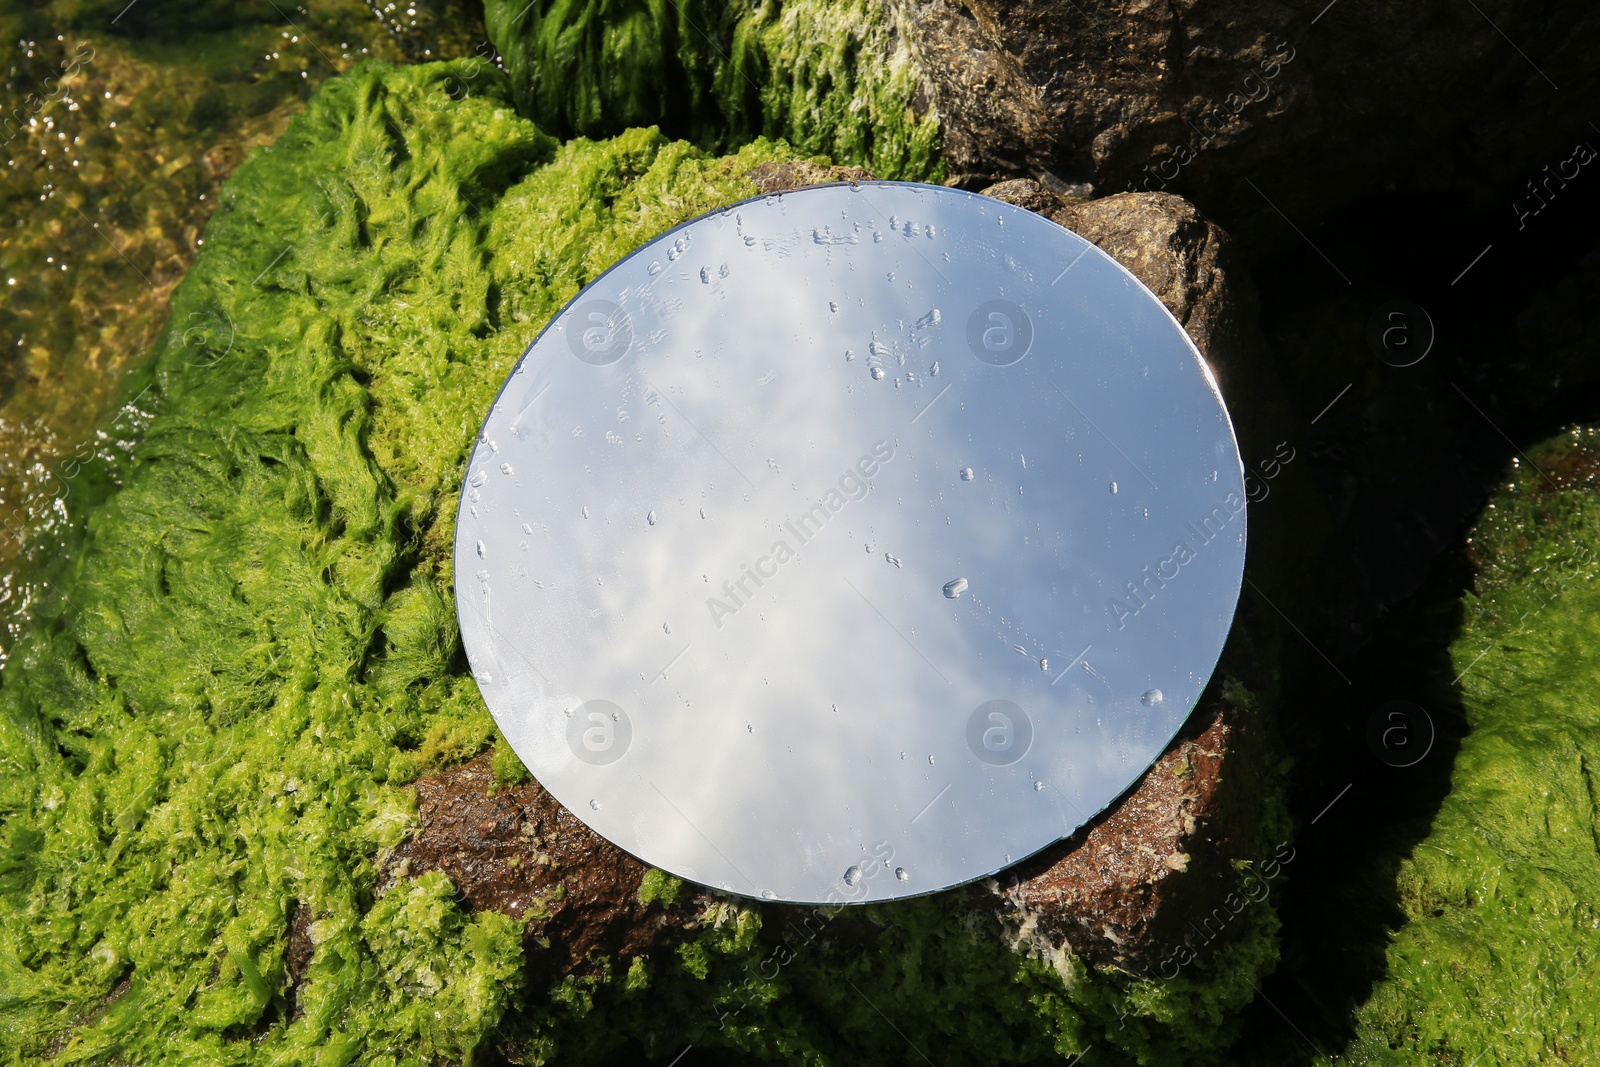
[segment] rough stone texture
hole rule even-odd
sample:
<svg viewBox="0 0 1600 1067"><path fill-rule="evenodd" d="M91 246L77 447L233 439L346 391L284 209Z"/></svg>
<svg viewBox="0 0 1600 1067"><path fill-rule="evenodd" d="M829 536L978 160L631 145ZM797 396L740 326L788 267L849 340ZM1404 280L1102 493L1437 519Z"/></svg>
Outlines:
<svg viewBox="0 0 1600 1067"><path fill-rule="evenodd" d="M668 919L668 913L641 903L638 890L648 867L594 833L533 780L497 790L487 754L415 783L420 830L385 858L379 884L380 893L399 880L433 870L443 870L472 910L492 910L527 922L525 938L548 949L529 958L561 975L588 972L601 958L632 958L647 951Z"/></svg>
<svg viewBox="0 0 1600 1067"><path fill-rule="evenodd" d="M952 181L976 189L1002 177L1051 175L1092 183L1101 192L1172 187L1226 221L1277 219L1262 193L1302 226L1330 206L1397 183L1427 189L1516 176L1523 165L1591 134L1584 108L1600 81L1592 56L1600 42L1600 13L1574 0L1545 5L1516 0L1321 5L1178 0L1098 6L1051 0L884 0L932 87L933 101L945 124L944 149ZM1186 146L1194 159L1173 159Z"/></svg>
<svg viewBox="0 0 1600 1067"><path fill-rule="evenodd" d="M1007 871L1002 891L1017 929L1056 945L1064 941L1086 960L1150 976L1157 974L1190 923L1203 923L1239 885L1231 863L1262 860L1261 823L1265 793L1260 766L1264 751L1249 722L1250 714L1215 698L1199 708L1177 740L1119 803L1084 830ZM1240 935L1246 924L1222 923L1212 941L1224 944Z"/></svg>
<svg viewBox="0 0 1600 1067"><path fill-rule="evenodd" d="M875 180L875 175L859 167L824 166L804 161L794 161L762 164L752 169L748 174L762 193L775 193L808 185Z"/></svg>

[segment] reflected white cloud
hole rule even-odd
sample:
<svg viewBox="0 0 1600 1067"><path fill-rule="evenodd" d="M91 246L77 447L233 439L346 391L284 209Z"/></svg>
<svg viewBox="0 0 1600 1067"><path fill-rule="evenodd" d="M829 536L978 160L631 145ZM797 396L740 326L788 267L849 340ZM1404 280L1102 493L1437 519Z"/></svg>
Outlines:
<svg viewBox="0 0 1600 1067"><path fill-rule="evenodd" d="M497 403L474 454L459 517L456 572L464 639L492 712L541 783L599 832L652 864L742 893L821 902L872 843L884 841L915 879L872 878L866 900L915 894L982 877L1058 839L1123 791L1180 727L1214 666L1236 604L1245 548L1243 513L1132 616L1107 608L1230 490L1243 498L1242 469L1226 415L1189 341L1156 300L1108 257L1031 212L949 189L878 184L808 190L740 205L692 223L632 255L577 300L612 300L624 313L631 343L615 361L576 359L566 331L596 326L565 313L531 349ZM1035 732L1027 757L1005 767L982 762L967 747L967 722L978 705L1003 698L1026 710ZM625 757L596 767L567 746L567 711L596 698L624 707L633 731ZM1025 358L1006 366L980 360L967 341L973 311L998 299L1024 309L1032 335ZM957 600L943 591L958 576L968 583ZM1165 699L1150 708L1139 697L1158 687Z"/></svg>

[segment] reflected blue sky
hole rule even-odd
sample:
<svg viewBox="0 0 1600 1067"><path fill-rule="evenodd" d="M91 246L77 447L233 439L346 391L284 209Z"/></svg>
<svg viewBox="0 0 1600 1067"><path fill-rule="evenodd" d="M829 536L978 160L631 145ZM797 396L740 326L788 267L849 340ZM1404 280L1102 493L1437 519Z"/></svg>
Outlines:
<svg viewBox="0 0 1600 1067"><path fill-rule="evenodd" d="M929 892L989 874L1071 833L1140 775L1186 718L1215 664L1237 603L1244 556L1243 471L1224 407L1192 344L1155 298L1109 257L1046 219L994 200L938 187L871 184L809 189L746 203L695 221L640 249L584 292L530 349L499 397L472 456L458 527L456 578L464 641L488 705L519 755L558 799L615 844L678 875L752 896L822 902L883 842L908 878L870 878L866 900ZM967 748L967 722L977 706L999 698L1024 708L1035 733L1027 756L1006 767L983 762ZM569 747L568 713L595 698L624 707L633 733L625 756L601 766L578 759ZM1022 308L1034 335L1026 357L1006 367L979 360L967 338L974 309L998 299ZM631 339L615 361L576 359L567 331L594 328L578 311L595 298L621 307ZM942 592L957 577L968 581L958 600Z"/></svg>

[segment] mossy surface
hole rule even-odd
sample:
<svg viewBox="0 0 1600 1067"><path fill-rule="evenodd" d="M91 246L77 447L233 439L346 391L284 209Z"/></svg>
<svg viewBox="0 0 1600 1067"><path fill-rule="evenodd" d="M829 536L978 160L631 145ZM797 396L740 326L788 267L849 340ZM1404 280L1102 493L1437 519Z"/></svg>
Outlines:
<svg viewBox="0 0 1600 1067"><path fill-rule="evenodd" d="M826 154L839 163L863 166L883 178L936 181L943 172L937 153L940 124L928 106L924 79L881 4L867 0L487 0L484 17L491 39L502 54L524 112L556 135L609 136L633 126L653 125L712 149L726 150L760 135L785 139L805 154Z"/></svg>
<svg viewBox="0 0 1600 1067"><path fill-rule="evenodd" d="M1462 628L1450 650L1468 730L1455 757L1449 793L1442 801L1429 833L1401 866L1396 886L1406 919L1391 936L1385 975L1356 1015L1356 1036L1340 1062L1508 1067L1530 1063L1600 1063L1600 985L1592 976L1600 951L1600 701L1594 696L1600 683L1600 504L1593 473L1600 470L1600 433L1584 429L1537 448L1487 507L1468 545L1480 572L1464 601Z"/></svg>
<svg viewBox="0 0 1600 1067"><path fill-rule="evenodd" d="M365 57L397 59L474 54L485 68L492 53L478 22L453 0L420 0L403 6L411 15L378 14L362 0L321 0L306 12L293 5L202 0L154 4L56 0L50 3L0 5L0 44L8 70L0 100L0 213L6 221L0 254L0 662L37 593L21 577L60 552L94 492L80 475L99 460L129 447L143 418L140 405L116 412L126 374L143 362L168 319L169 297L196 255L223 180L252 148L272 142L321 84ZM198 348L216 341L221 321L196 318L181 331ZM455 91L470 92L470 67Z"/></svg>
<svg viewBox="0 0 1600 1067"><path fill-rule="evenodd" d="M1227 1024L1276 950L1272 909L1254 908L1222 955L1163 982L1102 971L1007 932L996 897L974 890L836 914L719 902L648 958L600 961L591 972L534 988L521 924L491 912L471 913L438 871L378 892L379 857L415 827L411 779L481 751L496 735L459 650L449 578L454 496L481 415L525 346L567 298L630 249L684 219L753 193L751 167L796 156L786 145L759 140L722 159L649 129L561 144L512 110L509 82L495 70L467 72L458 62L406 68L371 63L328 83L273 148L255 153L226 185L197 263L174 294L172 320L133 386L150 415L129 455L93 482L102 498L80 538L46 575L51 590L0 679L0 1060L76 1063L466 1063L490 1047L513 1062L585 1062L628 1052L669 1059L690 1042L776 1062L1057 1062L1095 1046L1104 1062L1197 1061L1226 1041ZM681 886L656 874L640 890L650 906L672 907ZM504 780L524 773L502 744L494 766ZM296 919L308 915L306 960L295 963ZM185 331L196 320L218 325L200 340Z"/></svg>

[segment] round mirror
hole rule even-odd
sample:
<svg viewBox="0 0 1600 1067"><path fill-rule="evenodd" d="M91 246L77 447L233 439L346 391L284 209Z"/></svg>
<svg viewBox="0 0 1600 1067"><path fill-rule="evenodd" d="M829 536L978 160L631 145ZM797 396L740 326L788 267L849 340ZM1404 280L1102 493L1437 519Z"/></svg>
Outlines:
<svg viewBox="0 0 1600 1067"><path fill-rule="evenodd" d="M952 188L877 182L813 187L751 200L691 221L641 247L583 290L528 348L488 415L470 460L458 517L454 573L463 641L484 699L513 748L546 789L597 832L644 861L699 883L752 897L814 903L881 900L927 893L989 875L1073 832L1127 789L1167 745L1198 699L1228 634L1242 580L1246 522L1242 462L1212 374L1172 315L1128 271L1083 239L1030 211Z"/></svg>

